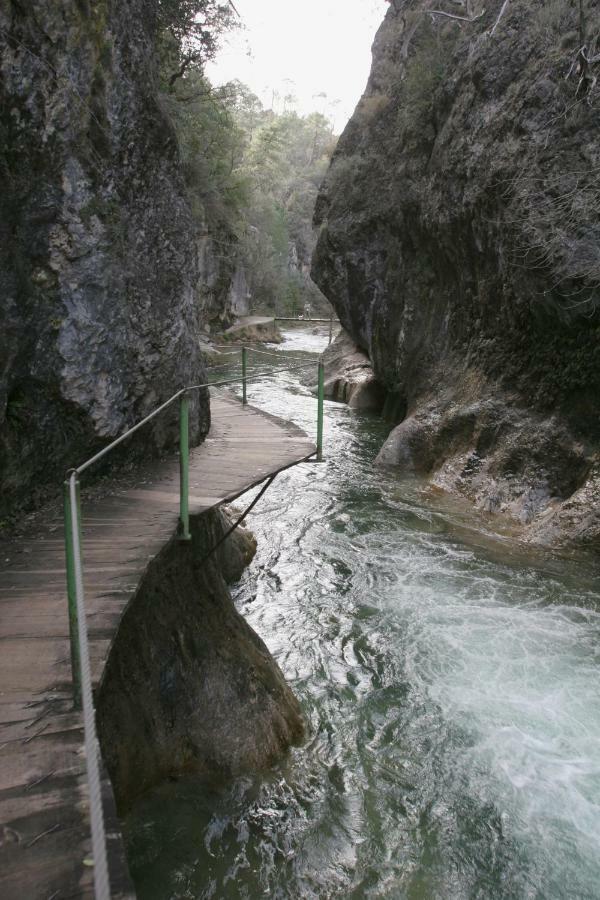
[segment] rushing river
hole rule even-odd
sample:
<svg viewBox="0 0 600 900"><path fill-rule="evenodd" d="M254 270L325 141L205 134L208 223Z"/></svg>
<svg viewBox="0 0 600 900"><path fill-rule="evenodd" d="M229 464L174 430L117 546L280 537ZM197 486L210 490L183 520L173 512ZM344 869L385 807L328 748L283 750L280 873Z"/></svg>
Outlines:
<svg viewBox="0 0 600 900"><path fill-rule="evenodd" d="M192 777L162 786L139 804L125 825L131 868L141 900L176 898L441 898L600 898L600 599L598 571L593 559L557 557L486 533L487 523L461 505L395 473L375 469L371 463L387 431L378 418L354 413L342 405L326 402L325 463L298 466L279 477L247 520L258 539L258 555L233 592L239 609L265 641L301 701L309 728L309 738L272 772L211 789ZM249 388L249 401L315 432L316 401L300 378L283 365L278 375ZM326 335L288 331L279 359L316 354L326 343Z"/></svg>

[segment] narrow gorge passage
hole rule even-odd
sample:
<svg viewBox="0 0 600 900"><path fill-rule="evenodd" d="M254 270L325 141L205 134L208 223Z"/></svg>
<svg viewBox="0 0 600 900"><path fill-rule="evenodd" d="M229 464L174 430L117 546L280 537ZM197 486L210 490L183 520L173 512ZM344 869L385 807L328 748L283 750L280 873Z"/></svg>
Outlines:
<svg viewBox="0 0 600 900"><path fill-rule="evenodd" d="M588 557L562 557L487 534L485 521L445 497L428 494L422 485L371 465L388 429L379 419L326 403L325 464L301 466L277 479L247 522L258 538L258 554L234 592L239 609L268 645L302 703L309 727L309 740L274 771L211 787L191 778L164 785L138 805L126 824L130 864L140 898L259 897L524 898L597 897L600 880L600 640L598 564ZM249 401L274 414L289 416L313 434L316 403L308 388L284 368L271 382L250 387ZM289 330L280 355L321 352L328 338L305 330Z"/></svg>

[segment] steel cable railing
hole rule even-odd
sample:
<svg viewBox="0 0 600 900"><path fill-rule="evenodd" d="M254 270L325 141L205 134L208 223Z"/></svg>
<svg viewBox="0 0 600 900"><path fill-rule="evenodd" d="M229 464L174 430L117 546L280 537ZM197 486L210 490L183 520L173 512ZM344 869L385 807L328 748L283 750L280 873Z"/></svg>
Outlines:
<svg viewBox="0 0 600 900"><path fill-rule="evenodd" d="M178 400L180 405L179 426L180 493L179 516L179 539L187 541L191 539L189 524L189 394L193 391L242 383L242 403L247 404L247 383L252 380L278 374L282 369L248 373L246 347L242 351L242 372L240 376L184 387L105 447L77 467L69 470L64 486L64 513L66 566L70 648L74 707L83 711L87 775L90 803L90 816L94 870L94 890L96 900L110 900L110 891L100 773L100 752L96 729L85 603L81 543L82 538L80 488L79 476ZM323 362L318 362L317 435L317 460L322 461L323 434L324 372ZM303 366L293 366L293 371L314 366L314 362L303 362Z"/></svg>

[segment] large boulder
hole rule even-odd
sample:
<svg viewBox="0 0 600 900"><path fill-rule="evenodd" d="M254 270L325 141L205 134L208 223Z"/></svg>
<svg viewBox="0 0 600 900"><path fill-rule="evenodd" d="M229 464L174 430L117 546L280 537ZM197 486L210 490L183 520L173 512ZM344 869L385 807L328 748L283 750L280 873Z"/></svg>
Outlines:
<svg viewBox="0 0 600 900"><path fill-rule="evenodd" d="M424 469L430 478L458 454L474 451L466 426L487 436L478 448L480 481L491 476L511 434L510 474L522 497L514 508L519 522L526 499L546 481L554 509L584 488L600 449L600 213L596 199L600 146L596 108L600 98L597 64L584 62L578 49L598 33L600 12L596 3L570 4L471 0L467 3L393 0L373 46L373 66L367 88L338 144L317 203L316 221L320 229L312 276L338 312L342 325L372 362L376 377L410 419L395 435L396 451L385 450L382 457L406 460L413 446L436 446ZM532 521L548 515L549 505L537 500L530 505ZM556 480L556 463L569 467L572 447L580 463ZM457 435L448 423L463 422ZM489 427L491 403L496 426ZM570 534L566 516L562 536ZM561 539L559 524L552 539Z"/></svg>
<svg viewBox="0 0 600 900"><path fill-rule="evenodd" d="M138 796L167 778L193 773L217 782L248 772L267 769L304 736L304 722L300 706L263 641L236 610L225 581L238 578L255 551L255 542L247 532L238 529L213 552L232 521L217 508L191 519L192 542L184 543L174 540L153 559L125 613L112 646L97 697L97 719L102 752L120 809L124 812Z"/></svg>

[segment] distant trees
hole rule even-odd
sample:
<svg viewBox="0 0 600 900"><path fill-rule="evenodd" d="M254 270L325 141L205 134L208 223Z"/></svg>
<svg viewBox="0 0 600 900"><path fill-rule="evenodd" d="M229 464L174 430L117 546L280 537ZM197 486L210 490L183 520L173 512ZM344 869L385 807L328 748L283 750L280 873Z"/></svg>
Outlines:
<svg viewBox="0 0 600 900"><path fill-rule="evenodd" d="M244 225L240 238L243 252L248 264L250 284L256 307L262 310L271 309L296 314L308 300L316 308L327 308L324 299L308 275L314 242L312 216L317 193L335 146L331 123L324 115L315 112L303 117L289 110L279 114L264 109L258 100L242 85L235 83L232 87L231 109L236 125L244 132L244 150L239 171L248 190L248 199L244 211Z"/></svg>
<svg viewBox="0 0 600 900"><path fill-rule="evenodd" d="M163 101L168 108L177 133L181 157L193 212L198 226L211 232L219 255L227 262L236 257L244 263L255 309L297 314L308 300L315 310L327 310L326 302L308 275L314 242L312 217L315 200L335 145L331 121L322 114L315 112L303 117L292 111L279 113L266 109L247 86L237 81L215 89L198 68L192 66L173 82L169 77L163 80Z"/></svg>

